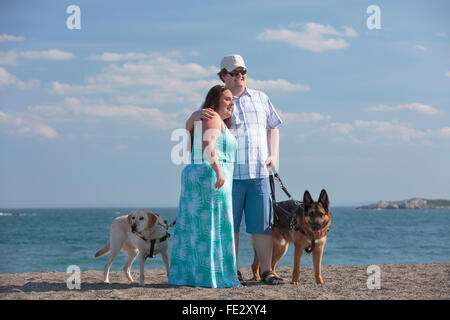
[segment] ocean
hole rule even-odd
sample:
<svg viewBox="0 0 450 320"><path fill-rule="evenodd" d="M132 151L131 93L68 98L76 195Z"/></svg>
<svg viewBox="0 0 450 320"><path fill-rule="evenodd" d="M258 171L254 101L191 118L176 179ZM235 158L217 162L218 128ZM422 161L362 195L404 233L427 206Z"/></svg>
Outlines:
<svg viewBox="0 0 450 320"><path fill-rule="evenodd" d="M66 272L68 266L77 265L82 270L103 270L108 255L94 259L95 252L106 244L109 238L110 225L115 218L140 208L78 208L44 209L0 209L0 273L15 273L49 271ZM359 210L349 207L335 207L331 209L333 219L323 257L323 265L367 265L388 263L397 264L412 264L432 262L450 262L450 210ZM253 260L253 253L249 236L245 231L244 221L241 226L240 241L239 264L241 268L250 267ZM158 213L171 223L176 217L178 208L143 208ZM160 255L146 261L146 269L165 269ZM293 254L292 244L287 253L277 265L292 266ZM126 260L126 255L122 252L113 263L111 270L121 270ZM312 265L311 256L303 253L301 265ZM140 264L136 258L132 270L138 270ZM174 228L170 229L173 236Z"/></svg>

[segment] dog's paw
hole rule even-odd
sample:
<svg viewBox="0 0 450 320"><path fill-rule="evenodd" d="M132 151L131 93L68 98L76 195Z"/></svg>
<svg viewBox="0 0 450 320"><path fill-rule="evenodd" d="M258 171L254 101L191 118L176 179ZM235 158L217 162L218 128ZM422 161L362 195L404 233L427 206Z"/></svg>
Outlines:
<svg viewBox="0 0 450 320"><path fill-rule="evenodd" d="M297 280L297 281L292 280L291 283L295 285L300 285L300 281Z"/></svg>
<svg viewBox="0 0 450 320"><path fill-rule="evenodd" d="M317 275L319 276L315 276L316 285L317 284L324 284L324 282L321 276L322 275Z"/></svg>

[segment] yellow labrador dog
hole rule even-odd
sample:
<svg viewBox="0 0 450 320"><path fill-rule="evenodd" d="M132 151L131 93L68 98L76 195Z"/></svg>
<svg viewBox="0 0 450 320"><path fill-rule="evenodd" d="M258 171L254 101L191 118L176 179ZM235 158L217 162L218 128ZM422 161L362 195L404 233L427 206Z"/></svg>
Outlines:
<svg viewBox="0 0 450 320"><path fill-rule="evenodd" d="M169 226L166 221L163 221L160 216L149 211L143 210L136 210L129 214L116 218L111 225L109 242L95 254L95 258L102 256L110 252L110 255L104 269L104 282L109 283L109 272L111 265L122 248L127 253L128 258L123 268L126 276L130 282L134 282L130 272L130 268L135 259L138 254L140 255L140 276L139 285L144 287L145 283L144 265L146 258L151 257L155 254L161 254L165 266L167 277L169 273L169 261L167 253L169 235L167 231Z"/></svg>

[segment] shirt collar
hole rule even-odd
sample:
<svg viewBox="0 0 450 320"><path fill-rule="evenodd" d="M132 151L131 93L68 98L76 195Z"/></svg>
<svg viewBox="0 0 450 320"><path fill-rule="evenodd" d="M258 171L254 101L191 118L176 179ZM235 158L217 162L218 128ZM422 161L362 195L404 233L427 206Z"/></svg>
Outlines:
<svg viewBox="0 0 450 320"><path fill-rule="evenodd" d="M252 95L251 93L247 88L246 86L244 93L241 95L241 97L245 95L247 95L251 97ZM233 97L233 98L237 98L236 99L240 97L234 96Z"/></svg>

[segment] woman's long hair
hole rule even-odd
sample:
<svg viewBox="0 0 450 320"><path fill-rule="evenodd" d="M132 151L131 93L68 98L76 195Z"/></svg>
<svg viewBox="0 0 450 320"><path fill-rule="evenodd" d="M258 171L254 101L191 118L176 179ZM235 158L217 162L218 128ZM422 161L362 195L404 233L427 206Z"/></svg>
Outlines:
<svg viewBox="0 0 450 320"><path fill-rule="evenodd" d="M211 108L216 111L217 111L218 108L220 103L220 98L222 94L225 90L231 90L221 85L216 85L211 88L208 92L204 102L203 105L202 109L207 108ZM223 120L228 129L231 127L231 117L228 118L224 120ZM193 144L194 132L194 128L190 131L191 137L191 150L192 152Z"/></svg>

